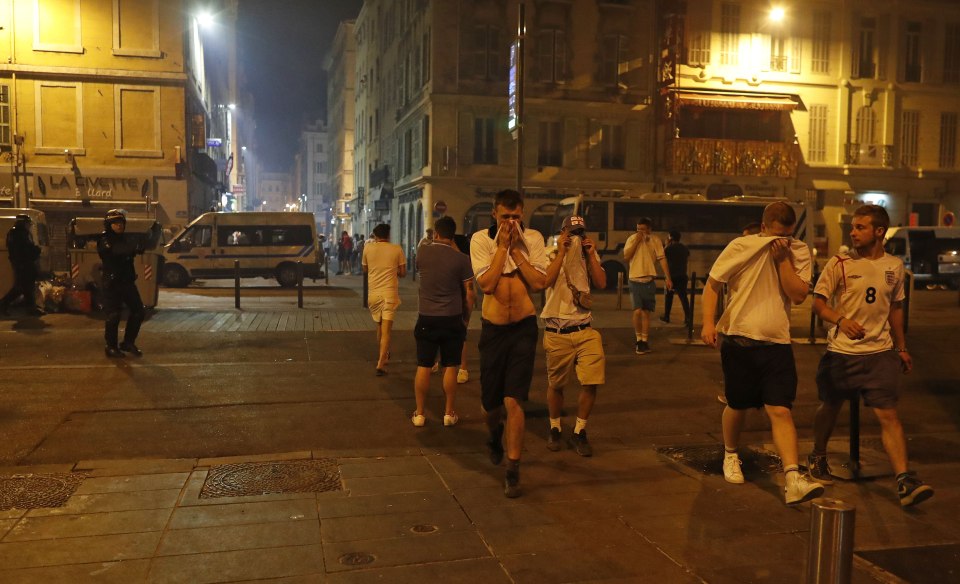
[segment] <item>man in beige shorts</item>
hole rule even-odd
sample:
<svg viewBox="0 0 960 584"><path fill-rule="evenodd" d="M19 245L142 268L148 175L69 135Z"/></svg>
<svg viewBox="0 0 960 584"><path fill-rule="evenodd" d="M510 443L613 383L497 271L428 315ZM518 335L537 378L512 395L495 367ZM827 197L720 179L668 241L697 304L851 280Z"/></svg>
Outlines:
<svg viewBox="0 0 960 584"><path fill-rule="evenodd" d="M362 267L368 278L368 304L373 320L377 323L378 357L376 376L386 375L386 364L389 358L392 325L396 311L400 303L399 290L399 279L406 276L406 261L401 246L390 243L390 224L379 224L373 231L374 241L365 244L362 259Z"/></svg>

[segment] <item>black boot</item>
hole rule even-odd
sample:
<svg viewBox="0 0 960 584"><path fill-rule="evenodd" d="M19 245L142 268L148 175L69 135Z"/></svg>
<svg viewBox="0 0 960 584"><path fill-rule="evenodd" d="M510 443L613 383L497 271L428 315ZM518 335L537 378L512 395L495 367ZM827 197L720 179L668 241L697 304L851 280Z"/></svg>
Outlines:
<svg viewBox="0 0 960 584"><path fill-rule="evenodd" d="M107 357L114 358L124 358L124 355L118 347L107 345L105 348L105 353Z"/></svg>
<svg viewBox="0 0 960 584"><path fill-rule="evenodd" d="M129 353L137 357L142 357L143 353L134 343L124 342L119 346L119 350L125 353Z"/></svg>

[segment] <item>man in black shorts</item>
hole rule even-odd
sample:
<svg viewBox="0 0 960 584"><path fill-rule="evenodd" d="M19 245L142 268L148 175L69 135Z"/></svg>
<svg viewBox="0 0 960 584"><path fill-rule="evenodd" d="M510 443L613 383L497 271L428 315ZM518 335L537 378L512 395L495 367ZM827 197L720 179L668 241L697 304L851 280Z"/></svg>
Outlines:
<svg viewBox="0 0 960 584"><path fill-rule="evenodd" d="M466 318L475 303L473 276L469 258L455 247L453 239L456 229L455 221L449 217L442 217L436 221L432 243L420 247L416 259L417 269L420 274L419 295L419 315L415 330L418 365L414 384L416 403L416 409L411 418L413 425L419 427L425 424L424 405L429 388L431 369L439 351L441 364L444 369L442 384L446 399L443 426L453 426L460 420L453 407L457 383L456 378L466 334Z"/></svg>
<svg viewBox="0 0 960 584"><path fill-rule="evenodd" d="M538 333L535 310L529 292L543 290L548 263L542 235L534 230L523 228L523 199L517 191L505 190L497 194L494 201L494 225L473 235L471 242L471 262L480 288L485 295L482 305L482 329L479 343L481 378L481 400L490 433L488 444L491 462L498 465L504 457L503 439L505 434L507 463L503 493L508 497L520 496L519 467L525 424L523 404L527 399L532 379ZM503 423L503 409L506 409L506 429Z"/></svg>
<svg viewBox="0 0 960 584"><path fill-rule="evenodd" d="M843 402L860 393L867 406L873 409L881 425L882 441L897 478L900 503L906 508L932 497L935 491L909 471L906 442L897 412L899 376L912 370L912 358L907 350L903 328L904 266L900 259L884 252L884 236L889 226L889 216L884 208L874 205L864 205L855 211L851 225L852 251L836 255L828 261L815 289L814 309L823 321L836 325L829 337L828 348L820 363L816 379L821 403L814 420L815 446L807 461L811 477L821 483L833 484L827 460L827 445Z"/></svg>

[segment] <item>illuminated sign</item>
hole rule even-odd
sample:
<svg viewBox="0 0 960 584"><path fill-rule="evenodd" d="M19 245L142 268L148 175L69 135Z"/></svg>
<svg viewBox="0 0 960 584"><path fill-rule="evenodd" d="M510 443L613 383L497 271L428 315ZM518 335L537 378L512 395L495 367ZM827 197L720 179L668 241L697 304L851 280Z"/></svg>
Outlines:
<svg viewBox="0 0 960 584"><path fill-rule="evenodd" d="M222 145L222 139L218 138L207 138L206 143L207 147L221 147Z"/></svg>
<svg viewBox="0 0 960 584"><path fill-rule="evenodd" d="M519 81L518 74L519 70L518 63L518 42L514 42L510 47L509 73L508 92L508 115L507 130L514 133L514 139L517 139L516 132L519 123L518 114L518 97Z"/></svg>

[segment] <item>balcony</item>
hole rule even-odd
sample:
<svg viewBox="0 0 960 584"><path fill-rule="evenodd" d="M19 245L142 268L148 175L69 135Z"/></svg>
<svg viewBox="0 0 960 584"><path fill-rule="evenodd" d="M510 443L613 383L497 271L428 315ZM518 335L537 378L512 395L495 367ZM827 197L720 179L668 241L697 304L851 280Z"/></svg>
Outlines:
<svg viewBox="0 0 960 584"><path fill-rule="evenodd" d="M679 138L668 142L666 162L669 171L680 174L689 174L792 178L796 176L798 163L795 145L775 142L724 140L693 138Z"/></svg>
<svg viewBox="0 0 960 584"><path fill-rule="evenodd" d="M870 166L889 168L894 167L894 149L892 145L846 143L845 164L851 165Z"/></svg>

